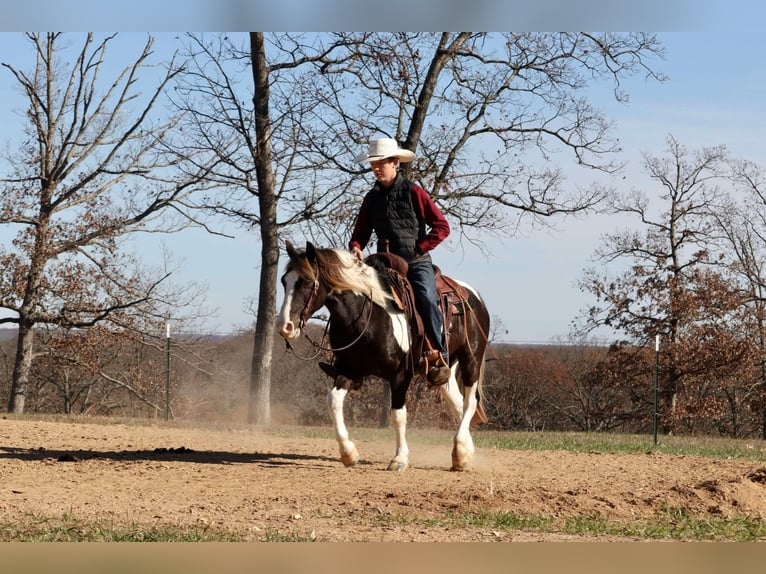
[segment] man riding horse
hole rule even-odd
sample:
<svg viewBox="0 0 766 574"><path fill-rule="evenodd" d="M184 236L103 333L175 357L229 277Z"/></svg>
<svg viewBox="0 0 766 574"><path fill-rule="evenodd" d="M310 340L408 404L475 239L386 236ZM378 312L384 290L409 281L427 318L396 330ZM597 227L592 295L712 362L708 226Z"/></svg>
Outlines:
<svg viewBox="0 0 766 574"><path fill-rule="evenodd" d="M431 365L427 373L428 381L434 385L441 385L447 382L450 376L449 362L443 325L443 316L438 304L438 297L432 261L429 253L449 235L450 229L448 222L431 198L420 186L404 178L398 171L399 162L411 162L415 157L412 151L401 149L395 140L390 138L381 138L370 141L367 152L355 157L356 163L369 162L377 182L363 199L349 243L349 249L362 261L362 253L374 230L378 241L378 252L389 251L403 258L408 264L407 278L412 286L417 310L422 319L426 336L431 348L425 351L423 359Z"/></svg>

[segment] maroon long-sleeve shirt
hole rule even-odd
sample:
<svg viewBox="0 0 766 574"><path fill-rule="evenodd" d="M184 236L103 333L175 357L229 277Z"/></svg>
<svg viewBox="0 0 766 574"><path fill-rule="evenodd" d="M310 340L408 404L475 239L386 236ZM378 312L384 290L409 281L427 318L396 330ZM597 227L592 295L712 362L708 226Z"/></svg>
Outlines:
<svg viewBox="0 0 766 574"><path fill-rule="evenodd" d="M442 242L450 233L450 228L446 219L428 194L419 186L412 184L412 203L417 215L424 220L429 229L424 239L416 244L417 249L422 253L430 251ZM370 209L369 195L366 195L362 203L349 243L349 249L357 248L362 249L367 245L373 230Z"/></svg>

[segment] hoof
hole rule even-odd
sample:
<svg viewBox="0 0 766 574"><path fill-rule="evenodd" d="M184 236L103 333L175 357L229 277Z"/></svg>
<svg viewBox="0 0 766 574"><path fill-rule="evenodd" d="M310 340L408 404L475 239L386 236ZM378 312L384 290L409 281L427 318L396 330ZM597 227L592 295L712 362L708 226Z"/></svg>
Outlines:
<svg viewBox="0 0 766 574"><path fill-rule="evenodd" d="M396 471L397 473L401 473L408 468L408 463L404 462L398 461L394 459L389 464L387 470L392 471Z"/></svg>
<svg viewBox="0 0 766 574"><path fill-rule="evenodd" d="M466 470L469 466L471 461L471 457L469 453L463 448L454 447L452 453L452 465L451 470L456 471L462 471Z"/></svg>
<svg viewBox="0 0 766 574"><path fill-rule="evenodd" d="M359 456L358 451L354 446L350 452L341 454L341 459L343 463L346 467L354 466L359 460Z"/></svg>

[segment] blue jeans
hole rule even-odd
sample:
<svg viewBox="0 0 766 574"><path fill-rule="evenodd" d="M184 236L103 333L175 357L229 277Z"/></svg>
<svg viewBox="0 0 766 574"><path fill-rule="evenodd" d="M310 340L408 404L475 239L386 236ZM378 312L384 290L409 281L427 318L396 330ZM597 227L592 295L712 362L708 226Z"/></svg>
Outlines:
<svg viewBox="0 0 766 574"><path fill-rule="evenodd" d="M444 341L443 322L443 315L438 306L438 295L435 283L435 275L430 257L420 261L410 261L407 277L413 289L416 307L423 321L425 334L437 350L447 359L447 352Z"/></svg>

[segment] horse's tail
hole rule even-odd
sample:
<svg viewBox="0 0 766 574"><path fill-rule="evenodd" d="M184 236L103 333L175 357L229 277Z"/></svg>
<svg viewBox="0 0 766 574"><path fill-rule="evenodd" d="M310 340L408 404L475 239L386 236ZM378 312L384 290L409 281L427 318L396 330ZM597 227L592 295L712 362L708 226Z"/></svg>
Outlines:
<svg viewBox="0 0 766 574"><path fill-rule="evenodd" d="M485 401L483 391L483 383L485 363L485 359L482 357L479 369L479 375L475 390L477 401L477 408L471 420L470 426L475 426L479 424L489 422L483 405Z"/></svg>

